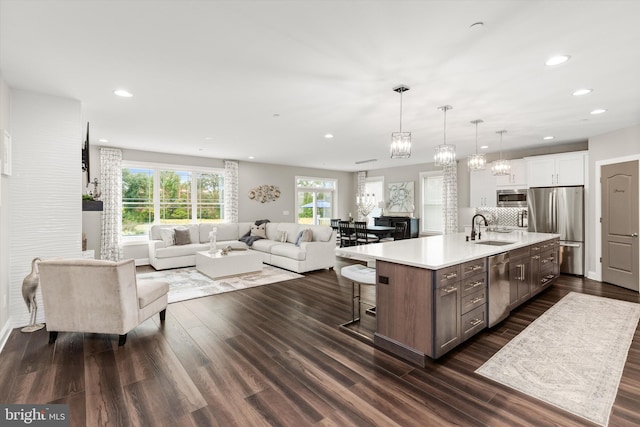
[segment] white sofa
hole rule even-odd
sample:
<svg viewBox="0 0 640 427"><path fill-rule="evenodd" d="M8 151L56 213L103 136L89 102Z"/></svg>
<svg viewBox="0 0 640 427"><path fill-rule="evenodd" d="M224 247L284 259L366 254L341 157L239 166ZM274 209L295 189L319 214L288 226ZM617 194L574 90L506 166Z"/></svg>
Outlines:
<svg viewBox="0 0 640 427"><path fill-rule="evenodd" d="M336 233L330 226L307 225L292 223L274 223L270 222L266 224L266 239L256 240L250 248L238 239L251 231L252 221L243 223L208 223L194 224L182 226L189 229L191 243L180 245L170 245L166 238L162 239L161 230L180 227L176 225L154 225L150 227L149 254L150 264L157 270L194 266L197 252L209 250L209 234L215 225L217 229L217 250L230 246L237 248L246 248L262 253L264 263L300 273L310 271L334 267L335 261ZM303 229L312 229L312 241L302 242L297 247L295 243L298 236ZM280 241L283 231L287 237L285 242Z"/></svg>

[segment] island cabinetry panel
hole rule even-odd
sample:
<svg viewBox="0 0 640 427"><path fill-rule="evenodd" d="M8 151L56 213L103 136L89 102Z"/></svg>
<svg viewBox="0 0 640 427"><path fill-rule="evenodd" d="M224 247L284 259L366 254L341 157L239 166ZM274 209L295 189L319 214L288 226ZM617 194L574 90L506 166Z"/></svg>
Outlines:
<svg viewBox="0 0 640 427"><path fill-rule="evenodd" d="M461 317L461 290L460 275L461 265L435 271L436 279L434 294L434 321L435 325L434 336L434 347L433 356L437 358L458 345L461 341L461 329L460 325Z"/></svg>
<svg viewBox="0 0 640 427"><path fill-rule="evenodd" d="M550 285L555 278L559 275L559 239L553 239L530 246L531 250L530 266L531 296L535 295Z"/></svg>
<svg viewBox="0 0 640 427"><path fill-rule="evenodd" d="M461 323L462 333L462 342L470 338L482 330L487 327L487 315L486 304L474 309L462 315Z"/></svg>
<svg viewBox="0 0 640 427"><path fill-rule="evenodd" d="M531 266L530 246L524 248L517 249L509 252L510 264L510 308L513 309L530 298L531 294L531 276L530 272Z"/></svg>
<svg viewBox="0 0 640 427"><path fill-rule="evenodd" d="M400 355L415 361L415 357L424 359L424 355L431 356L433 347L433 304L432 297L433 293L432 270L396 264L378 260L376 264L377 275L376 298L376 319L377 325L374 340L376 344L393 352L414 353L409 357L405 354Z"/></svg>

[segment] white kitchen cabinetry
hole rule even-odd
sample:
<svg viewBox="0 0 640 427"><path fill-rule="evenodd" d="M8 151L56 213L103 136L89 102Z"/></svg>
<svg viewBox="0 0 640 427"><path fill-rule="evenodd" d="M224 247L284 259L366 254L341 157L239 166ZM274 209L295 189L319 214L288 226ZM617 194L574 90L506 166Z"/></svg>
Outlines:
<svg viewBox="0 0 640 427"><path fill-rule="evenodd" d="M515 189L528 188L527 181L527 167L525 159L513 159L515 160L510 160L511 170L509 175L499 176L495 176L497 188L508 188Z"/></svg>
<svg viewBox="0 0 640 427"><path fill-rule="evenodd" d="M585 185L585 180L584 176L585 172L586 151L575 152L552 155L538 156L525 158L526 162L528 182L528 187L560 186L575 185Z"/></svg>
<svg viewBox="0 0 640 427"><path fill-rule="evenodd" d="M474 171L470 172L470 207L497 207L496 192L496 177L492 175L491 170L488 168L481 171Z"/></svg>

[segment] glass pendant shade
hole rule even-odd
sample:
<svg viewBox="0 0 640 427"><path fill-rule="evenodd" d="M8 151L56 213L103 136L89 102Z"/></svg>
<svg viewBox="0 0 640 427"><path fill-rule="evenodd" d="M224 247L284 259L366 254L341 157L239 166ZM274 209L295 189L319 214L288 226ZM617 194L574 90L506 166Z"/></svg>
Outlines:
<svg viewBox="0 0 640 427"><path fill-rule="evenodd" d="M509 160L501 159L493 162L491 167L492 173L494 176L498 176L509 175L511 170L511 166Z"/></svg>
<svg viewBox="0 0 640 427"><path fill-rule="evenodd" d="M455 163L456 155L456 150L455 145L447 144L446 141L446 112L454 107L446 105L438 108L444 112L444 131L443 144L439 145L435 148L434 160L436 166L442 166L449 165Z"/></svg>
<svg viewBox="0 0 640 427"><path fill-rule="evenodd" d="M441 166L448 165L454 163L456 158L455 145L447 144L438 145L435 149L435 153L434 158L436 166Z"/></svg>
<svg viewBox="0 0 640 427"><path fill-rule="evenodd" d="M497 132L500 136L500 159L493 162L491 170L494 176L500 176L509 175L511 172L511 166L509 160L502 159L502 136L507 130L502 130Z"/></svg>
<svg viewBox="0 0 640 427"><path fill-rule="evenodd" d="M485 170L486 164L486 158L484 154L473 154L468 157L468 159L467 163L469 171L474 171Z"/></svg>
<svg viewBox="0 0 640 427"><path fill-rule="evenodd" d="M410 157L411 153L411 132L392 132L392 140L390 150L390 154L392 159L405 159Z"/></svg>
<svg viewBox="0 0 640 427"><path fill-rule="evenodd" d="M484 121L480 119L478 119L470 122L475 125L476 130L475 143L475 154L469 155L467 163L469 171L476 171L485 170L486 164L486 158L484 154L478 154L478 124Z"/></svg>
<svg viewBox="0 0 640 427"><path fill-rule="evenodd" d="M400 85L392 89L396 92L400 94L400 125L399 132L392 132L392 140L390 148L390 155L391 159L406 159L410 157L411 153L411 132L402 132L402 96L403 92L408 91L409 87L402 85Z"/></svg>

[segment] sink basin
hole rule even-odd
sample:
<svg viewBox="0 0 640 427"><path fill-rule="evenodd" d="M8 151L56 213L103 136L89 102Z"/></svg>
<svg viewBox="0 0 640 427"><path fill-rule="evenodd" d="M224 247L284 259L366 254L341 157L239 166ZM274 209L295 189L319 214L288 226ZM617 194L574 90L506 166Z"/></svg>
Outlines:
<svg viewBox="0 0 640 427"><path fill-rule="evenodd" d="M500 246L512 244L517 242L506 241L494 240L481 241L483 240L479 241L476 241L475 244L489 245L496 246Z"/></svg>

